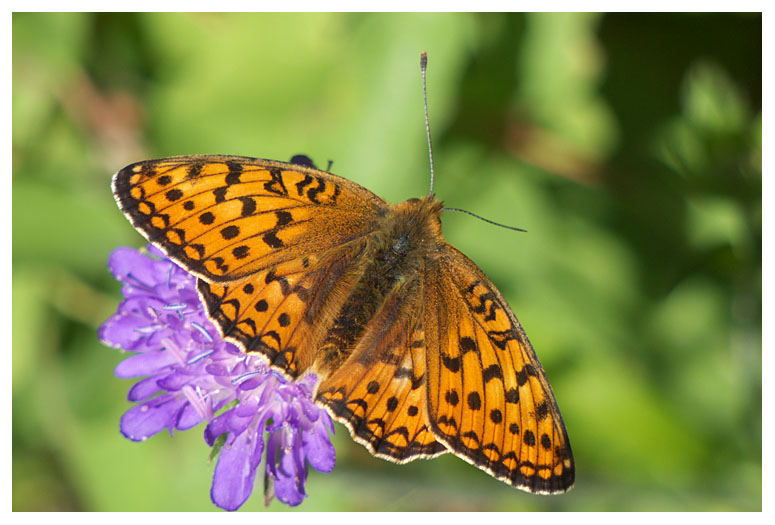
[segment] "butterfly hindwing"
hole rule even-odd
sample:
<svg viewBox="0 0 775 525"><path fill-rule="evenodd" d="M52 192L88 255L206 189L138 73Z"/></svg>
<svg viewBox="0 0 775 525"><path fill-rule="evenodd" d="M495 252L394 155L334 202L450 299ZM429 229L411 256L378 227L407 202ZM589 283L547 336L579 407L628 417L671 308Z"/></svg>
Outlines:
<svg viewBox="0 0 775 525"><path fill-rule="evenodd" d="M417 279L415 285L400 287L387 298L381 310L368 325L364 334L346 361L323 380L318 390L317 401L325 406L334 418L346 425L355 439L363 444L375 455L403 463L419 458L433 457L446 452L446 448L437 441L427 426L426 401L425 340L419 316L421 309L419 289L421 285Z"/></svg>
<svg viewBox="0 0 775 525"><path fill-rule="evenodd" d="M564 425L553 393L529 340L503 297L479 268L461 253L448 244L448 250L435 270L425 272L425 322L428 359L428 403L431 428L437 438L456 454L501 480L531 492L548 493L564 492L572 487L575 476L573 458Z"/></svg>
<svg viewBox="0 0 775 525"><path fill-rule="evenodd" d="M338 176L306 166L245 157L221 156L185 156L134 163L119 171L114 178L113 190L120 207L139 231L188 271L210 282L230 282L289 260L325 251L368 233L374 228L373 220L385 205L384 201L364 188Z"/></svg>

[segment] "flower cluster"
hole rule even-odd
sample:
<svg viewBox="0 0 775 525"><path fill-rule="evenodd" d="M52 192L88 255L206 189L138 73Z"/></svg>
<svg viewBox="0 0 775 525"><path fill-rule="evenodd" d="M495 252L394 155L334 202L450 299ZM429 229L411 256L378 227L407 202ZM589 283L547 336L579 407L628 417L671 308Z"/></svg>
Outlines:
<svg viewBox="0 0 775 525"><path fill-rule="evenodd" d="M106 345L135 353L117 365L115 373L118 378L143 378L129 390L128 399L137 403L122 416L120 428L123 435L132 441L142 441L163 430L186 430L206 421L205 441L212 447L220 436L225 437L215 466L211 495L212 501L222 509L237 510L251 494L257 470L266 451L266 475L278 500L292 506L299 505L306 496L304 489L308 463L318 471L331 472L336 458L328 435L334 427L328 414L313 403L312 393L318 377L308 374L296 382L291 382L269 369L260 357L247 355L221 337L205 314L195 288L196 279L167 259L151 245L150 256L129 248L118 248L111 254L108 265L111 272L123 285L122 292L125 298L114 315L101 326L99 336Z"/></svg>

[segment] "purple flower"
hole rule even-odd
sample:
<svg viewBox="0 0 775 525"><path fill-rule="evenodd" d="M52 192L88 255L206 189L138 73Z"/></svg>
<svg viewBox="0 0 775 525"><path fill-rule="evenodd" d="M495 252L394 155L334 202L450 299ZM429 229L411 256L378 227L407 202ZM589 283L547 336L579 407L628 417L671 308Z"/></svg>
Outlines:
<svg viewBox="0 0 775 525"><path fill-rule="evenodd" d="M318 378L310 373L293 383L269 369L261 357L247 355L221 337L205 314L195 288L195 278L167 259L158 249L149 246L152 257L129 248L117 248L110 256L108 265L111 272L123 285L124 300L116 313L100 327L99 337L107 345L136 353L119 363L114 373L121 378L143 378L129 390L128 399L136 404L121 417L120 430L129 440L142 441L163 430L186 430L207 421L204 436L207 443L214 447L219 436L225 436L214 471L211 498L216 505L227 510L237 510L251 494L257 469L265 452L267 478L279 500L291 506L299 505L306 496L304 488L308 463L318 471L331 472L336 457L327 432L335 431L329 415L313 403L312 394Z"/></svg>

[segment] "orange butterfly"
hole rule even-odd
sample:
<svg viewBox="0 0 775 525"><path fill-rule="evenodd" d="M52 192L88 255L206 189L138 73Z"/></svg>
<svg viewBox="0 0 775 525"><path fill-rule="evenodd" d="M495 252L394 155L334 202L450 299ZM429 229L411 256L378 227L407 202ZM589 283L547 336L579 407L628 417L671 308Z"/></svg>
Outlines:
<svg viewBox="0 0 775 525"><path fill-rule="evenodd" d="M399 463L452 452L499 479L530 492L550 493L567 491L574 482L574 465L566 431L550 386L528 338L500 292L471 260L442 239L440 217L443 204L431 195L392 205L355 183L305 165L234 156L185 156L135 163L119 171L112 186L120 207L139 231L177 263L199 278L198 289L208 313L223 334L246 352L263 354L271 365L292 379L312 370L322 378L315 398L373 454Z"/></svg>
<svg viewBox="0 0 775 525"><path fill-rule="evenodd" d="M442 238L441 227L442 203L432 195L390 205L364 187L310 165L234 156L198 155L145 161L129 165L116 174L113 183L115 198L132 223L149 241L198 278L198 290L207 312L225 338L235 342L244 352L262 354L273 367L293 379L312 371L321 378L314 398L374 455L399 463L450 452L517 488L539 493L567 492L574 484L575 468L567 434L553 392L527 336L500 292L474 263Z"/></svg>

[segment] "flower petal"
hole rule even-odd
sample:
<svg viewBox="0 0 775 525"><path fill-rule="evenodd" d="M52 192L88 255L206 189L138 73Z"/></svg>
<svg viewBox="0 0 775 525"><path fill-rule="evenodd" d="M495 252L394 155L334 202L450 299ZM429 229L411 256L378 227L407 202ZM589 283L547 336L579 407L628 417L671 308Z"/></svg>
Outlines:
<svg viewBox="0 0 775 525"><path fill-rule="evenodd" d="M282 454L279 467L275 470L274 483L275 494L278 500L291 506L296 506L300 504L307 495L304 490L304 484L306 477L305 473L299 469L293 453L291 452Z"/></svg>
<svg viewBox="0 0 775 525"><path fill-rule="evenodd" d="M134 355L124 360L117 365L114 374L119 378L135 378L154 374L171 365L179 363L173 353L165 351L151 352Z"/></svg>
<svg viewBox="0 0 775 525"><path fill-rule="evenodd" d="M218 506L226 510L236 510L245 502L252 492L258 463L254 459L257 453L260 463L260 458L263 447L262 435L249 432L245 432L240 435L230 444L225 445L220 452L214 472L211 490L211 499ZM256 441L260 441L260 446Z"/></svg>
<svg viewBox="0 0 775 525"><path fill-rule="evenodd" d="M330 441L323 418L319 418L317 422L309 429L304 430L301 437L306 455L306 457L312 467L321 472L331 472L335 465L335 450Z"/></svg>
<svg viewBox="0 0 775 525"><path fill-rule="evenodd" d="M143 441L162 430L172 426L177 413L185 401L177 400L171 394L166 394L131 408L122 416L120 426L121 434L133 441Z"/></svg>
<svg viewBox="0 0 775 525"><path fill-rule="evenodd" d="M116 314L103 323L100 327L98 334L101 341L111 347L131 350L139 339L146 337L140 330L149 324L148 320L139 316Z"/></svg>
<svg viewBox="0 0 775 525"><path fill-rule="evenodd" d="M149 377L138 382L130 388L127 397L128 400L134 402L141 401L150 397L160 391L156 377Z"/></svg>
<svg viewBox="0 0 775 525"><path fill-rule="evenodd" d="M134 249L127 247L118 247L110 255L108 261L108 269L114 276L118 280L124 283L130 282L134 284L143 284L149 287L157 282L157 277L154 271L153 260Z"/></svg>

